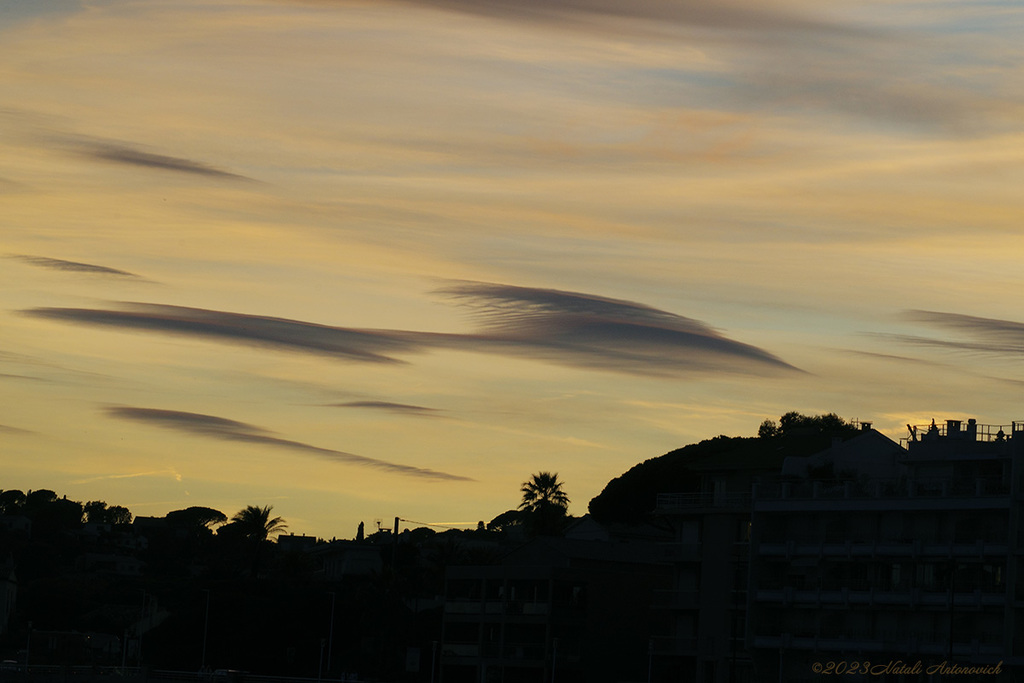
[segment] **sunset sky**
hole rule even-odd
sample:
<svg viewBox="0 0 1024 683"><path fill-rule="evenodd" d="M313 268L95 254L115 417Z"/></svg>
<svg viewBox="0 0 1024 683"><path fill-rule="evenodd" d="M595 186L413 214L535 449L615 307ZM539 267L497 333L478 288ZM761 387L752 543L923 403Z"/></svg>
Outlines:
<svg viewBox="0 0 1024 683"><path fill-rule="evenodd" d="M1024 8L1018 2L974 0L734 0L10 0L0 10L0 489L48 488L80 501L101 499L146 516L200 504L231 514L248 504L271 505L295 533L351 538L359 522L476 523L518 505L520 483L540 469L559 473L578 515L609 480L641 461L716 434L753 435L761 421L791 410L865 420L897 439L910 423L973 417L988 425L1024 420L1024 61Z"/></svg>

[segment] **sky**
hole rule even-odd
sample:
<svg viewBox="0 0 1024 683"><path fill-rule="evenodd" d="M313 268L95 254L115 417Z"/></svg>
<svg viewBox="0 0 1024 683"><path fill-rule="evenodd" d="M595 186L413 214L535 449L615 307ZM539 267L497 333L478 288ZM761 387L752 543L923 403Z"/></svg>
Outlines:
<svg viewBox="0 0 1024 683"><path fill-rule="evenodd" d="M272 505L294 533L351 539L358 523L475 525L518 505L522 483L536 471L558 472L578 516L607 482L643 460L715 435L752 436L761 422L792 410L863 420L898 440L910 424L973 417L985 425L1024 420L1018 399L1024 386L1024 44L1024 7L1014 2L978 0L731 0L11 0L0 9L0 489L51 489L76 500L104 500L145 516L202 504L232 514L247 505Z"/></svg>

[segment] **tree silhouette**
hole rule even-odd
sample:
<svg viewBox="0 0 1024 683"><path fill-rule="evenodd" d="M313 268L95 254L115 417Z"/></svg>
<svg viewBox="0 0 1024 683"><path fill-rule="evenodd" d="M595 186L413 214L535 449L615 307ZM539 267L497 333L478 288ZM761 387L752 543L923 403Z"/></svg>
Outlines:
<svg viewBox="0 0 1024 683"><path fill-rule="evenodd" d="M282 532L288 527L283 518L279 517L270 518L273 506L260 507L251 505L238 512L232 517L231 522L236 525L246 538L257 543L261 543L269 538L273 534Z"/></svg>
<svg viewBox="0 0 1024 683"><path fill-rule="evenodd" d="M166 519L172 524L178 525L195 530L203 529L209 532L211 525L227 523L227 518L221 511L207 507L194 506L184 509L167 512Z"/></svg>
<svg viewBox="0 0 1024 683"><path fill-rule="evenodd" d="M273 506L258 507L250 505L235 514L227 527L231 527L231 531L238 533L254 546L251 574L254 578L258 576L260 562L263 546L272 534L283 532L288 527L282 517L271 517Z"/></svg>
<svg viewBox="0 0 1024 683"><path fill-rule="evenodd" d="M522 484L521 490L523 498L519 508L525 515L528 526L535 532L541 534L552 534L558 532L566 518L570 499L563 489L563 483L559 481L557 473L539 472Z"/></svg>

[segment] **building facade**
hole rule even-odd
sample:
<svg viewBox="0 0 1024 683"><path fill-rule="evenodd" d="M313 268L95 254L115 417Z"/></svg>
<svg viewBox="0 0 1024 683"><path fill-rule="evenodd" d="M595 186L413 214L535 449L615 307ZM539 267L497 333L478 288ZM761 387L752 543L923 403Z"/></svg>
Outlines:
<svg viewBox="0 0 1024 683"><path fill-rule="evenodd" d="M1020 527L1023 423L1001 428L950 420L943 426L912 427L905 448L885 447L882 435L872 436L874 448L848 442L807 462L787 462L781 480L754 486L752 501L752 527L746 640L759 672L774 672L765 679L795 681L821 679L816 667L867 662L876 667L902 661L910 666L906 673L889 675L889 680L920 680L913 666L920 661L922 670L947 664L981 669L1001 664L1006 669L1024 664L1024 641L1016 626L1022 615L1024 592L1017 586L1018 558L1023 547Z"/></svg>

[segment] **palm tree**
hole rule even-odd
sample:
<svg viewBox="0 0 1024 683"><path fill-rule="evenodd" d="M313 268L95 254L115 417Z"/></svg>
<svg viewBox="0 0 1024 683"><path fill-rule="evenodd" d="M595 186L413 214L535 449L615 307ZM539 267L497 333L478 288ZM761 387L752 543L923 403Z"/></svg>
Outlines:
<svg viewBox="0 0 1024 683"><path fill-rule="evenodd" d="M519 507L526 515L528 521L537 532L543 534L556 533L567 515L567 510L570 500L567 494L562 489L563 483L559 481L557 473L540 472L531 476L530 480L523 483L521 489L523 499Z"/></svg>
<svg viewBox="0 0 1024 683"><path fill-rule="evenodd" d="M537 512L548 507L557 507L567 510L570 499L562 489L563 483L558 481L558 473L540 472L531 476L530 480L522 484L523 501L518 507L528 512Z"/></svg>
<svg viewBox="0 0 1024 683"><path fill-rule="evenodd" d="M239 530L243 532L244 536L254 542L261 543L266 540L273 534L282 532L288 527L283 518L279 517L270 518L273 506L260 507L251 505L238 512L232 517L231 522L238 525Z"/></svg>
<svg viewBox="0 0 1024 683"><path fill-rule="evenodd" d="M270 535L284 531L288 526L281 517L271 517L272 506L259 507L250 505L233 516L230 523L247 539L255 546L251 571L252 578L258 577L258 573L262 548Z"/></svg>

